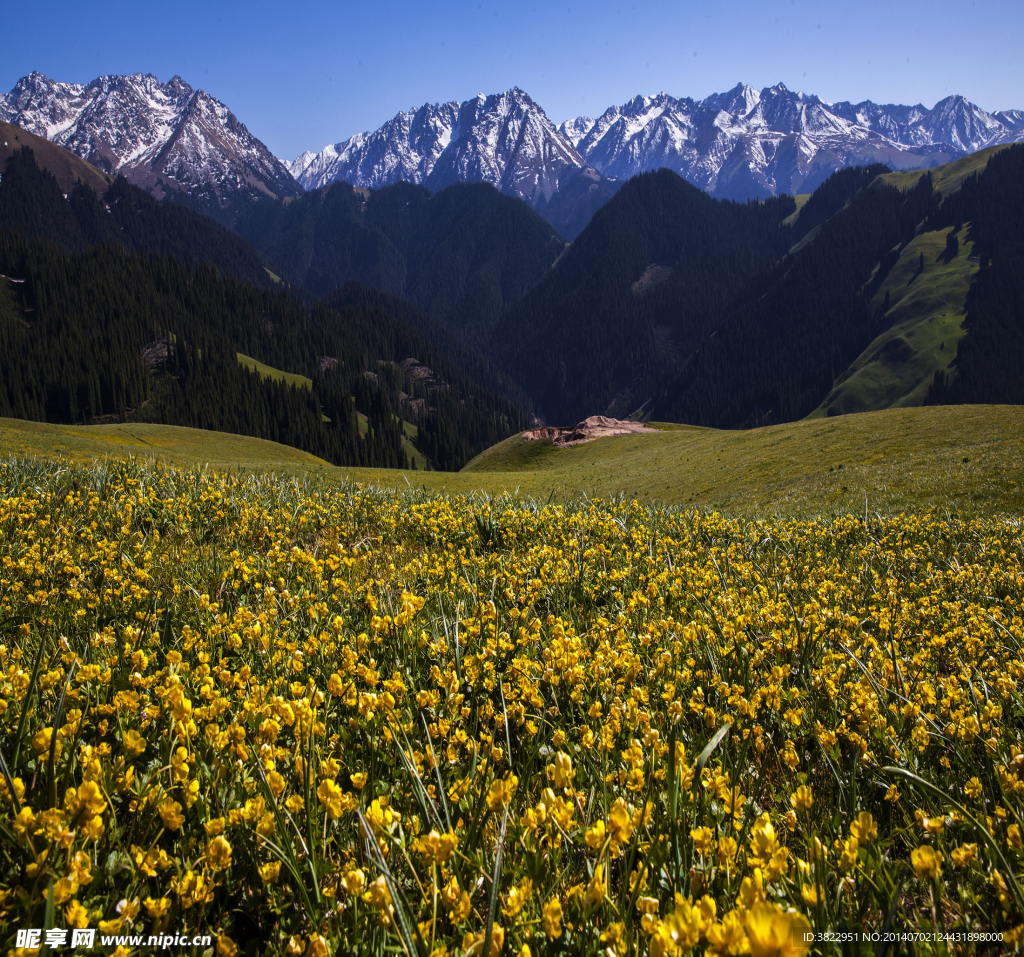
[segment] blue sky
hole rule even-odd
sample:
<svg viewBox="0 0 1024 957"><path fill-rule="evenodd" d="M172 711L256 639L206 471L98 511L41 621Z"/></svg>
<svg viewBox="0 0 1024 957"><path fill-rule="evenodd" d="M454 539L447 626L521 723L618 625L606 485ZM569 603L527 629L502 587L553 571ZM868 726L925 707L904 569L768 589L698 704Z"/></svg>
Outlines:
<svg viewBox="0 0 1024 957"><path fill-rule="evenodd" d="M0 69L0 89L9 90L20 76L35 69L61 81L86 82L103 73L149 72L165 81L175 74L219 98L280 157L287 158L378 126L397 112L430 101L458 100L519 85L557 122L582 113L593 116L640 93L666 92L695 98L730 88L741 80L758 88L776 83L818 94L822 99L933 104L948 93L961 93L989 111L1024 107L1024 72L1020 65L1024 25L1024 2L1017 0L861 0L707 0L702 3L581 0L504 2L449 0L442 2L284 3L181 0L173 5L112 0L99 7L54 0L45 7L8 0L1 21L7 41Z"/></svg>

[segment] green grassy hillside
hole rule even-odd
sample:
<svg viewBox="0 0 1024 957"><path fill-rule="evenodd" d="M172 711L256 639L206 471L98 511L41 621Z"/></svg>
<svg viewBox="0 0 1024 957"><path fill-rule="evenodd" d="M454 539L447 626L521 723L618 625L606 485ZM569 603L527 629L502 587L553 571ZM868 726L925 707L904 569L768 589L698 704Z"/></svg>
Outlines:
<svg viewBox="0 0 1024 957"><path fill-rule="evenodd" d="M252 437L182 427L139 423L85 426L57 425L0 417L0 455L59 456L79 461L105 456L123 458L131 455L151 457L176 465L207 464L219 468L266 468L305 471L328 470L332 467L317 457L285 445Z"/></svg>
<svg viewBox="0 0 1024 957"><path fill-rule="evenodd" d="M792 423L745 431L725 431L664 424L658 434L615 437L564 449L540 441L524 443L514 436L472 460L463 472L500 479L503 488L519 488L534 495L578 489L604 495L620 492L643 499L718 508L731 513L863 511L866 494L870 507L884 510L939 506L1018 511L1024 506L1024 409L1005 405L900 409Z"/></svg>
<svg viewBox="0 0 1024 957"><path fill-rule="evenodd" d="M810 198L812 194L808 193L798 194L793 197L796 203L796 209L783 220L783 225L794 225L799 217L801 211Z"/></svg>
<svg viewBox="0 0 1024 957"><path fill-rule="evenodd" d="M524 442L516 435L479 455L460 473L425 472L332 467L294 449L246 437L163 426L53 426L0 418L0 454L60 455L82 460L95 456L147 455L178 464L200 462L219 467L268 469L403 488L410 486L453 493L517 494L542 499L580 494L635 497L642 501L712 508L728 514L825 514L865 510L886 512L935 507L984 512L1024 512L1024 408L1013 406L964 406L899 409L798 422L747 431L726 431L662 424L655 433L613 437L562 450L545 441Z"/></svg>
<svg viewBox="0 0 1024 957"><path fill-rule="evenodd" d="M834 382L833 387L808 418L922 404L927 398L937 372L948 373L958 355L958 346L966 334L966 297L978 271L977 258L985 249L974 247L979 235L991 230L993 202L979 204L976 193L991 177L987 171L992 157L1001 153L1000 161L1009 159L1008 144L988 148L930 170L933 188L944 198L943 211L929 217L922 231L898 250L900 257L870 298L870 311L885 328ZM908 191L920 182L924 170L880 174L871 187L894 186ZM956 257L949 257L945 246L953 222L967 224L958 234L959 246ZM1013 203L1014 196L1002 190L995 206ZM968 190L960 190L966 179L983 174ZM994 395L992 401L1007 401Z"/></svg>
<svg viewBox="0 0 1024 957"><path fill-rule="evenodd" d="M871 301L872 312L881 313L888 293L890 306L884 317L888 327L856 359L809 418L825 417L830 409L839 414L922 404L936 371L946 371L956 356L958 341L964 336L965 298L979 266L971 261L974 245L965 239L966 230L961 230L958 256L948 260L944 254L949 228L921 234L909 242ZM925 269L919 270L922 254Z"/></svg>
<svg viewBox="0 0 1024 957"><path fill-rule="evenodd" d="M954 161L935 167L930 170L909 170L884 174L878 177L878 181L904 189L912 188L926 172L931 172L933 187L944 197L959 189L961 181L968 176L984 169L991 155L1013 144L1002 144L983 149Z"/></svg>
<svg viewBox="0 0 1024 957"><path fill-rule="evenodd" d="M265 364L253 358L238 352L237 358L240 365L253 371L259 372L262 378L280 381L290 385L308 389L312 389L312 380L308 377L298 374L285 372Z"/></svg>

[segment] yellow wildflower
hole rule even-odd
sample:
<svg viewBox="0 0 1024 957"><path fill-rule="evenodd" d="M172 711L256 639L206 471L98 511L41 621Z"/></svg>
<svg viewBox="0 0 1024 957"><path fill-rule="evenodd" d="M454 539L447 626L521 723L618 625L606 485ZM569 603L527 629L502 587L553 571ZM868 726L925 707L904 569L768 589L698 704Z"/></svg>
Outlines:
<svg viewBox="0 0 1024 957"><path fill-rule="evenodd" d="M804 916L794 911L786 911L774 904L762 902L756 904L747 911L744 921L751 957L802 957L810 950L813 936L810 923Z"/></svg>
<svg viewBox="0 0 1024 957"><path fill-rule="evenodd" d="M941 853L937 852L929 845L923 845L913 850L911 854L911 862L919 880L933 880L941 877L941 864L943 857Z"/></svg>

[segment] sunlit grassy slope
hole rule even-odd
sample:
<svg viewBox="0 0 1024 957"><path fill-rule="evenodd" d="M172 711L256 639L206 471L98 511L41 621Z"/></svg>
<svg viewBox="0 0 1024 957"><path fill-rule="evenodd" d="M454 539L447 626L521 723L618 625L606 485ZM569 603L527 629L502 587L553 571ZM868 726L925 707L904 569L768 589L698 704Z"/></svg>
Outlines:
<svg viewBox="0 0 1024 957"><path fill-rule="evenodd" d="M314 456L291 447L260 439L226 433L154 424L135 424L83 426L55 425L12 419L0 418L0 455L61 456L81 462L104 456L122 458L131 455L152 457L175 465L206 464L220 468L281 468L302 471L330 470L331 466Z"/></svg>
<svg viewBox="0 0 1024 957"><path fill-rule="evenodd" d="M1012 144L1001 144L983 149L956 160L931 169L933 188L945 196L959 189L962 179L985 168L991 155ZM908 170L899 172L887 173L878 177L878 181L904 189L912 188L927 170Z"/></svg>
<svg viewBox="0 0 1024 957"><path fill-rule="evenodd" d="M830 409L841 414L922 404L937 371L947 371L956 357L958 341L964 336L965 298L979 266L971 260L974 245L967 241L968 228L959 232L959 255L949 260L944 253L949 228L917 235L901 252L900 258L870 302L873 313L881 313L887 293L890 301L884 323L887 327L837 379L832 390L808 418L826 417ZM1007 146L994 146L931 169L933 187L944 196L957 191L965 178L984 169L992 155ZM926 170L915 170L883 174L874 181L908 189L914 186ZM814 238L809 235L798 246ZM923 254L924 271L919 265Z"/></svg>
<svg viewBox="0 0 1024 957"><path fill-rule="evenodd" d="M884 322L890 326L873 341L838 380L811 418L825 416L830 408L840 414L922 404L937 371L946 371L956 355L958 341L964 336L965 298L979 264L970 260L974 245L966 241L967 229L961 229L959 255L947 261L944 252L950 228L917 235L903 250L899 259L871 301L872 311L882 310L887 292L891 303ZM922 254L924 258L924 272L919 271Z"/></svg>
<svg viewBox="0 0 1024 957"><path fill-rule="evenodd" d="M523 442L516 436L479 455L458 478L488 474L503 487L538 494L579 489L604 494L620 492L643 499L715 507L730 512L826 512L864 509L866 494L870 508L886 510L949 504L973 509L1019 511L1024 504L1024 407L960 407L900 409L792 423L749 431L720 431L684 426L664 426L660 434L621 436L560 450L548 442Z"/></svg>
<svg viewBox="0 0 1024 957"><path fill-rule="evenodd" d="M99 195L103 195L113 181L112 177L59 146L16 126L0 121L0 172L13 152L24 147L31 148L38 165L52 173L64 191L70 193L77 182L81 181L87 184Z"/></svg>
<svg viewBox="0 0 1024 957"><path fill-rule="evenodd" d="M178 464L201 462L220 467L267 469L404 488L409 484L435 491L513 493L544 499L584 493L609 497L620 493L643 500L715 508L730 514L816 514L865 510L888 512L910 508L949 507L982 512L1021 512L1024 508L1024 407L960 406L898 409L806 421L742 432L667 425L653 433L614 437L560 450L547 441L524 442L517 435L481 454L460 473L444 473L331 467L308 455L274 443L237 436L164 426L52 426L0 418L0 454L66 455L80 460L99 455L147 455Z"/></svg>
<svg viewBox="0 0 1024 957"><path fill-rule="evenodd" d="M239 364L253 371L259 372L262 378L281 381L289 385L312 389L312 379L299 374L285 372L265 364L240 352L236 353Z"/></svg>
<svg viewBox="0 0 1024 957"><path fill-rule="evenodd" d="M808 193L798 194L793 197L796 203L796 210L783 220L783 225L794 225L798 218L802 209L810 198L812 194Z"/></svg>

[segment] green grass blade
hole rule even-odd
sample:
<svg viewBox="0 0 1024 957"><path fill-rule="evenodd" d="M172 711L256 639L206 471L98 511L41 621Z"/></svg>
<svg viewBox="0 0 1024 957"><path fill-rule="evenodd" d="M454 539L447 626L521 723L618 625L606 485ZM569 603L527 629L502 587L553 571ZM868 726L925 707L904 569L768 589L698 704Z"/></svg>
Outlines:
<svg viewBox="0 0 1024 957"><path fill-rule="evenodd" d="M27 720L30 702L36 687L43 653L43 642L40 636L31 679L24 695L22 709L17 730L15 736L15 743L12 761L15 771L17 771L21 745Z"/></svg>
<svg viewBox="0 0 1024 957"><path fill-rule="evenodd" d="M895 915L901 904L901 895L906 876L905 868L900 875L896 890L893 896L892 902L884 923L881 934L881 940L876 951L876 957L884 957L889 947L889 942L887 938L890 929Z"/></svg>
<svg viewBox="0 0 1024 957"><path fill-rule="evenodd" d="M68 688L72 677L77 666L77 659L72 664L66 679L56 711L52 728L48 760L47 777L48 783L49 805L50 809L56 805L57 792L54 766L55 762L57 737L63 712Z"/></svg>
<svg viewBox="0 0 1024 957"><path fill-rule="evenodd" d="M698 784L700 780L701 773L711 755L717 747L728 735L731 729L731 724L725 724L718 730L699 755L697 765L694 776L694 786Z"/></svg>
<svg viewBox="0 0 1024 957"><path fill-rule="evenodd" d="M414 924L410 917L411 911L408 901L385 862L378 846L376 838L361 811L357 809L356 814L366 839L366 843L374 862L386 881L395 911L396 921L405 950L409 956L418 953L415 940Z"/></svg>
<svg viewBox="0 0 1024 957"><path fill-rule="evenodd" d="M503 849L509 812L509 807L506 805L496 849L495 862L492 877L492 881L484 939L482 957L489 957L491 950L491 942L495 917L499 898L499 891L503 860Z"/></svg>
<svg viewBox="0 0 1024 957"><path fill-rule="evenodd" d="M438 783L439 794L445 817L445 821L448 831L452 831L451 817L444 785L440 771L440 766L435 754L429 732L426 723L425 718L421 712L421 720L424 726L425 733L425 737L430 753Z"/></svg>
<svg viewBox="0 0 1024 957"><path fill-rule="evenodd" d="M6 786L11 797L16 815L21 812L21 805L14 787L13 781L9 772L5 761L1 752L0 754L0 773L2 773Z"/></svg>

